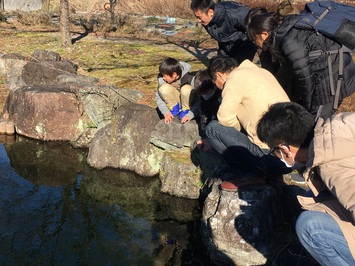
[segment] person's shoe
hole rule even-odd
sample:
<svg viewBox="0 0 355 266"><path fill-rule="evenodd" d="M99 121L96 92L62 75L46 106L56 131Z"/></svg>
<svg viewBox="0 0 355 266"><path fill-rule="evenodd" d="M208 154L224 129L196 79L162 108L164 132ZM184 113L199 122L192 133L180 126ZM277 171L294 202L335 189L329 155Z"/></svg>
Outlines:
<svg viewBox="0 0 355 266"><path fill-rule="evenodd" d="M225 181L220 184L220 188L221 190L234 192L241 188L242 188L255 185L261 185L265 184L265 178L263 177L242 177L233 180Z"/></svg>
<svg viewBox="0 0 355 266"><path fill-rule="evenodd" d="M179 115L179 116L180 121L189 111L187 108L186 110L182 110Z"/></svg>
<svg viewBox="0 0 355 266"><path fill-rule="evenodd" d="M177 103L177 104L173 106L171 110L171 114L174 116L176 116L180 113L181 107L180 103Z"/></svg>

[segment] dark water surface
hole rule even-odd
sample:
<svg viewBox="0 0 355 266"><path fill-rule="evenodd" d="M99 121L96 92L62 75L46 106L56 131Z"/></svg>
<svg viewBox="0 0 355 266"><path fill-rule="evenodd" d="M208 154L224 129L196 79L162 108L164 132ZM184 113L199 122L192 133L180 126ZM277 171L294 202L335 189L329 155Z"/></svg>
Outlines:
<svg viewBox="0 0 355 266"><path fill-rule="evenodd" d="M86 162L87 150L75 149L65 142L40 142L21 137L0 136L0 265L208 265L198 234L201 210L197 200L183 199L160 193L160 178L142 177L133 173L111 169L96 170L88 166Z"/></svg>

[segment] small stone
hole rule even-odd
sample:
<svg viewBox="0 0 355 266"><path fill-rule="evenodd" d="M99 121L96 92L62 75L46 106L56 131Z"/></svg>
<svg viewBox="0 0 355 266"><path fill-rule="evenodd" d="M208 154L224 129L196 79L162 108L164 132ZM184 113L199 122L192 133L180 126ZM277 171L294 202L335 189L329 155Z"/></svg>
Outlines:
<svg viewBox="0 0 355 266"><path fill-rule="evenodd" d="M15 133L15 127L13 123L11 122L7 122L5 126L6 128L6 134L9 135L14 135Z"/></svg>
<svg viewBox="0 0 355 266"><path fill-rule="evenodd" d="M0 123L0 134L6 134L6 122L2 121Z"/></svg>

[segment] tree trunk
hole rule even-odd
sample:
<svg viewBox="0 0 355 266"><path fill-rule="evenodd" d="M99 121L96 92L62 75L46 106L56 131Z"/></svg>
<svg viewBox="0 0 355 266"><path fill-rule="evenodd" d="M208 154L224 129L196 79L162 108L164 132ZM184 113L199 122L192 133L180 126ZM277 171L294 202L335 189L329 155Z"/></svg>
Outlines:
<svg viewBox="0 0 355 266"><path fill-rule="evenodd" d="M69 10L69 0L60 0L60 26L61 38L61 42L62 46L68 47L72 45L72 42L70 30Z"/></svg>
<svg viewBox="0 0 355 266"><path fill-rule="evenodd" d="M46 11L49 15L50 5L50 0L43 0L43 9L45 13ZM0 1L1 3L1 0Z"/></svg>
<svg viewBox="0 0 355 266"><path fill-rule="evenodd" d="M108 1L110 2L110 9L109 11L111 15L111 27L114 27L115 23L116 25L115 20L115 7L118 3L117 4L117 0L112 0Z"/></svg>

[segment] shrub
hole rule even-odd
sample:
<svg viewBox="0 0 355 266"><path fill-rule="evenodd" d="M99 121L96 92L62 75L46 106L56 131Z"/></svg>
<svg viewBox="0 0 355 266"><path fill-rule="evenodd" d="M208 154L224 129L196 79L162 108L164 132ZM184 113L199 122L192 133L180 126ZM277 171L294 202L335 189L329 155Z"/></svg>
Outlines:
<svg viewBox="0 0 355 266"><path fill-rule="evenodd" d="M7 18L5 14L2 12L0 12L0 21L2 22L6 22Z"/></svg>
<svg viewBox="0 0 355 266"><path fill-rule="evenodd" d="M14 15L17 17L17 21L22 24L25 25L29 26L32 25L50 25L51 23L51 18L49 14L45 12L41 11L29 12L20 11L16 11Z"/></svg>

